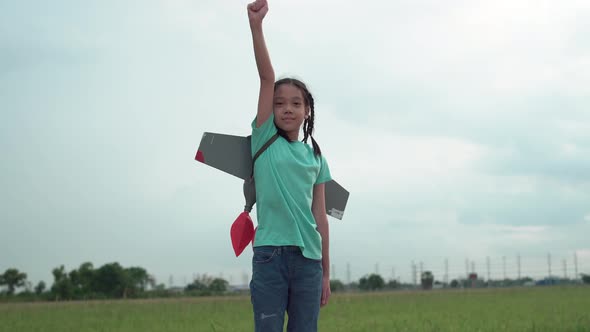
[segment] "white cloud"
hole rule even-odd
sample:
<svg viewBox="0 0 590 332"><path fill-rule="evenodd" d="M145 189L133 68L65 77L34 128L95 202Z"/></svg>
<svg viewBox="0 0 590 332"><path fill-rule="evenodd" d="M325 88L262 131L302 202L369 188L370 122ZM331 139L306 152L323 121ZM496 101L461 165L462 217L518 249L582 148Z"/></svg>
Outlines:
<svg viewBox="0 0 590 332"><path fill-rule="evenodd" d="M502 238L497 240L518 241L519 245L524 245L534 243L539 243L550 240L550 234L547 226L518 226L496 225L488 225L489 229L497 234Z"/></svg>
<svg viewBox="0 0 590 332"><path fill-rule="evenodd" d="M580 18L579 7L547 2L540 5L534 1L501 1L494 2L445 3L446 9L439 13L416 14L413 20L375 21L383 23L383 31L391 30L394 35L385 42L369 38L378 52L365 54L374 60L375 66L390 72L392 76L450 92L453 98L464 99L473 94L473 98L529 94L548 89L566 90L570 92L588 92L590 75L587 63L588 57L583 54L573 54L568 51L576 47L574 37L584 23Z"/></svg>
<svg viewBox="0 0 590 332"><path fill-rule="evenodd" d="M332 172L346 182L355 183L355 189L364 192L371 191L396 190L393 188L407 188L413 185L423 185L428 186L441 181L450 181L449 176L458 181L486 150L475 144L457 139L438 137L398 135L386 130L388 123L396 120L377 117L371 120L369 126L358 126L341 120L334 111L330 111L328 107L322 107L321 121L316 125L317 131L316 137L322 145L330 163Z"/></svg>
<svg viewBox="0 0 590 332"><path fill-rule="evenodd" d="M586 248L582 249L578 249L575 251L578 258L578 259L588 261L590 261L590 248Z"/></svg>

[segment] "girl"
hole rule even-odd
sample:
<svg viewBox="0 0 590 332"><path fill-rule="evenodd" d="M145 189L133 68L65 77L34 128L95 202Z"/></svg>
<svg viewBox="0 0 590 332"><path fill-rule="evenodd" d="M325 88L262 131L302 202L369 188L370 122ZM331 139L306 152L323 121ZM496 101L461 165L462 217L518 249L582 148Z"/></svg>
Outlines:
<svg viewBox="0 0 590 332"><path fill-rule="evenodd" d="M274 72L266 46L262 29L262 21L268 11L267 0L256 0L247 7L255 55L260 81L260 88L257 115L252 124L252 154L254 154L277 132L281 136L260 155L254 166L254 176L256 183L258 226L254 242L253 271L250 287L256 331L283 331L285 311L288 315L287 331L300 332L316 331L320 306L327 304L330 296L329 269L329 229L325 206L324 186L331 178L327 163L312 135L314 127L314 99L303 82L289 78L275 82ZM303 127L303 140L299 141L300 128ZM306 144L309 137L312 142L313 148Z"/></svg>

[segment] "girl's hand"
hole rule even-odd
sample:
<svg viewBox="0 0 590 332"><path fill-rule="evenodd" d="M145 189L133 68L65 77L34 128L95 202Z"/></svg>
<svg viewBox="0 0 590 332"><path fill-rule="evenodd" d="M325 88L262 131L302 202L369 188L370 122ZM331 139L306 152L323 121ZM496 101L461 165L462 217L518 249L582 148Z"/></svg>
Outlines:
<svg viewBox="0 0 590 332"><path fill-rule="evenodd" d="M261 24L264 18L268 11L268 5L267 0L257 0L247 5L247 8L250 24Z"/></svg>
<svg viewBox="0 0 590 332"><path fill-rule="evenodd" d="M329 299L331 294L330 284L330 280L328 276L327 278L324 277L322 281L322 290L320 306L322 307L328 304Z"/></svg>

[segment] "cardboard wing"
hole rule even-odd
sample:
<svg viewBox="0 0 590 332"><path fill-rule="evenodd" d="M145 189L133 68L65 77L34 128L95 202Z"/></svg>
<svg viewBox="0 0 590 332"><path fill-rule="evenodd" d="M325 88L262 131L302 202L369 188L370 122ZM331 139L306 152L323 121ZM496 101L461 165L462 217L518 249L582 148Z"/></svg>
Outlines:
<svg viewBox="0 0 590 332"><path fill-rule="evenodd" d="M245 180L250 177L252 170L252 159L251 152L250 137L237 136L215 133L205 132L202 137L195 159L200 162ZM331 216L340 220L342 219L349 196L349 192L335 181L333 180L325 183L325 191L326 213Z"/></svg>

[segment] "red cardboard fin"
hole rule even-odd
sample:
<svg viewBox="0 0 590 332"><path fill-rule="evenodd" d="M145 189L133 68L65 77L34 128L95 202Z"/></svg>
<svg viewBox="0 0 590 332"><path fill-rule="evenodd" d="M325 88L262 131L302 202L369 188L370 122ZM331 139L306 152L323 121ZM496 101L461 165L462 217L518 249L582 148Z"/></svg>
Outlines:
<svg viewBox="0 0 590 332"><path fill-rule="evenodd" d="M195 160L196 160L202 163L205 163L204 155L203 155L202 151L198 150L196 156L195 155Z"/></svg>
<svg viewBox="0 0 590 332"><path fill-rule="evenodd" d="M237 257L241 254L248 245L252 242L254 234L254 230L253 223L249 215L249 213L244 211L237 218L231 226L230 235L234 251Z"/></svg>

